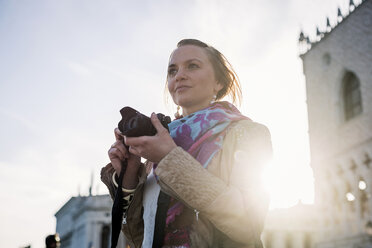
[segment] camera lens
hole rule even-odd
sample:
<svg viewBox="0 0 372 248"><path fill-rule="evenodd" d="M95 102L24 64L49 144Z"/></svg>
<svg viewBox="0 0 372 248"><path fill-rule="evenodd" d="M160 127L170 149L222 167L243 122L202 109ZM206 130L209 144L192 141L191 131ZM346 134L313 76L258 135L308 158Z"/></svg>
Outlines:
<svg viewBox="0 0 372 248"><path fill-rule="evenodd" d="M127 130L129 130L133 129L137 127L137 119L138 118L134 117L130 119L127 124Z"/></svg>
<svg viewBox="0 0 372 248"><path fill-rule="evenodd" d="M156 134L156 129L152 124L150 118L142 114L134 109L130 107L123 107L120 111L122 118L118 124L119 130L126 136L131 137L148 136L152 136ZM160 121L164 127L168 129L168 125L171 121L170 117L164 115L159 113L157 115Z"/></svg>

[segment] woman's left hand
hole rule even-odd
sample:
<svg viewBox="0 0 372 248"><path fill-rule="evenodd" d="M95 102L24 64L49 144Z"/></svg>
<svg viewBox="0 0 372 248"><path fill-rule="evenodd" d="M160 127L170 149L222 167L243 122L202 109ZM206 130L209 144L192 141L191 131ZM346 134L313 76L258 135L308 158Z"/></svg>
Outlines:
<svg viewBox="0 0 372 248"><path fill-rule="evenodd" d="M154 112L151 116L151 121L153 125L157 130L157 134L154 136L129 137L124 137L124 141L127 146L129 146L129 152L135 155L142 157L151 161L152 162L157 163L161 161L169 152L177 146L168 132L162 125Z"/></svg>

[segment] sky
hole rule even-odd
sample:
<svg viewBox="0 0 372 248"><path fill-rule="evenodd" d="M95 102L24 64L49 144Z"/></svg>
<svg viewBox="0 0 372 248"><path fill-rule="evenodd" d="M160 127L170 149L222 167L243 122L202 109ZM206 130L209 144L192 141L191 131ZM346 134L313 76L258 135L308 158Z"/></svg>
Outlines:
<svg viewBox="0 0 372 248"><path fill-rule="evenodd" d="M327 15L333 26L336 21L338 5L343 13L347 12L348 0L277 0L259 1L229 0L179 0L139 1L67 0L61 1L43 0L1 0L0 5L0 143L0 247L15 248L30 244L34 247L43 247L45 236L55 232L56 221L54 215L71 196L87 195L93 177L93 194L107 194L106 190L99 178L100 168L109 162L107 152L114 139L113 130L120 118L119 111L123 106L131 106L148 115L152 112L162 112L172 116L176 109L170 98L166 103L164 91L168 59L177 42L184 38L197 38L215 47L226 56L239 76L243 90L243 99L240 110L255 121L265 124L271 131L274 150L274 159L266 172L266 184L271 193L271 209L294 206L300 199L303 203L313 203L313 175L310 168L305 83L297 42L300 30L314 38L316 26L324 30Z"/></svg>

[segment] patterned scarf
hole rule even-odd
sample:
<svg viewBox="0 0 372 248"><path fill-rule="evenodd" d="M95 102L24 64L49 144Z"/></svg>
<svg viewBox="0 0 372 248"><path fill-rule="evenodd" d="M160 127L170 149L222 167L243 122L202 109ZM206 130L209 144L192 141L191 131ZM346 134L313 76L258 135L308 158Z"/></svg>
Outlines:
<svg viewBox="0 0 372 248"><path fill-rule="evenodd" d="M168 125L171 136L177 145L181 147L190 154L206 168L214 156L222 147L223 143L223 139L226 133L228 127L232 122L244 119L249 119L241 114L235 106L227 102L215 102L208 107L182 118L174 120ZM165 233L164 243L173 247L189 247L190 245L188 234L188 227L185 227L185 229L175 233L167 231ZM184 206L182 203L174 199L171 199L170 207L168 208L166 220L166 228L183 212Z"/></svg>

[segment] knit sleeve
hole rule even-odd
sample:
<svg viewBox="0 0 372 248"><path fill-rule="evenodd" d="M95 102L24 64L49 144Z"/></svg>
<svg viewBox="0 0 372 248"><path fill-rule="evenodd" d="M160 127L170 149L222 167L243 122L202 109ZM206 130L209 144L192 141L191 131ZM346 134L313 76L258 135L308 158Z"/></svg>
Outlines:
<svg viewBox="0 0 372 248"><path fill-rule="evenodd" d="M212 222L214 226L227 235L233 240L245 244L252 244L258 239L263 227L265 216L268 209L268 197L263 189L261 181L261 174L264 167L272 157L272 151L270 134L266 126L250 121L240 121L226 133L220 156L217 157L219 161L211 161L219 163L221 167L227 167L229 173L227 182L223 180L202 167L200 163L180 147L173 149L158 165L156 172L161 183L171 190L174 195L190 207L197 210Z"/></svg>

